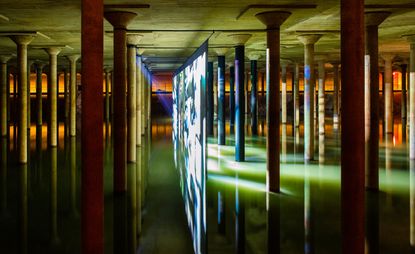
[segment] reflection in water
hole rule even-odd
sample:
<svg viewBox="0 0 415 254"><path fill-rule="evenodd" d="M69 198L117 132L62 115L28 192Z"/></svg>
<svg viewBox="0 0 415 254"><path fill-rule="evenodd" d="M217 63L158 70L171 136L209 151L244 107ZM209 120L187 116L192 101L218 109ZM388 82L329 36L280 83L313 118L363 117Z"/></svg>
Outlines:
<svg viewBox="0 0 415 254"><path fill-rule="evenodd" d="M281 249L280 244L280 201L278 196L274 194L267 192L266 195L266 201L267 223L267 238L268 254L279 254Z"/></svg>
<svg viewBox="0 0 415 254"><path fill-rule="evenodd" d="M366 194L366 254L375 254L379 253L379 192L367 191Z"/></svg>
<svg viewBox="0 0 415 254"><path fill-rule="evenodd" d="M128 222L129 228L128 226L129 238L129 253L136 253L137 245L137 163L128 163L128 189L129 203L128 216L129 220Z"/></svg>
<svg viewBox="0 0 415 254"><path fill-rule="evenodd" d="M27 164L23 164L18 167L19 175L19 231L19 236L18 245L19 253L24 253L22 254L28 253L28 199L27 176L27 171L28 169Z"/></svg>
<svg viewBox="0 0 415 254"><path fill-rule="evenodd" d="M37 185L38 187L42 180L42 172L43 162L42 164L43 158L43 151L42 146L43 142L42 133L42 129L41 127L37 127L36 130L36 153L35 168L34 172L35 174L34 179L36 187Z"/></svg>
<svg viewBox="0 0 415 254"><path fill-rule="evenodd" d="M218 232L219 234L224 235L226 234L226 224L225 205L225 201L223 192L219 191L218 190L217 201L217 216Z"/></svg>
<svg viewBox="0 0 415 254"><path fill-rule="evenodd" d="M240 189L239 184L238 178L238 174L236 174L235 187L235 232L236 230L235 239L235 243L236 253L240 254L244 254L245 252L245 201Z"/></svg>
<svg viewBox="0 0 415 254"><path fill-rule="evenodd" d="M306 166L305 168L304 179L304 235L305 239L304 252L306 254L310 254L314 253L313 231L313 227L312 223L313 223L311 204L311 198L310 177L310 171L309 173L310 168Z"/></svg>
<svg viewBox="0 0 415 254"><path fill-rule="evenodd" d="M387 195L388 199L387 198L388 202L391 202L391 198L392 172L392 152L394 144L393 143L393 138L392 134L385 134L385 172L386 190Z"/></svg>
<svg viewBox="0 0 415 254"><path fill-rule="evenodd" d="M50 226L50 242L52 246L56 246L60 242L58 233L57 202L57 148L55 147L50 147L51 164L50 187L50 221L51 219Z"/></svg>
<svg viewBox="0 0 415 254"><path fill-rule="evenodd" d="M410 245L414 251L415 249L415 160L410 160L410 209Z"/></svg>
<svg viewBox="0 0 415 254"><path fill-rule="evenodd" d="M76 149L76 139L75 137L71 137L69 138L70 158L70 185L71 205L71 212L74 217L78 217L79 215L77 207L77 170Z"/></svg>
<svg viewBox="0 0 415 254"><path fill-rule="evenodd" d="M128 236L127 227L127 196L123 194L114 194L113 217L113 238L114 244L113 249L113 253L127 253L128 247L128 239L127 234Z"/></svg>
<svg viewBox="0 0 415 254"><path fill-rule="evenodd" d="M142 230L142 212L141 214L142 208L142 200L141 195L142 195L141 191L142 181L142 146L138 146L136 150L137 150L136 178L136 210L137 216L136 220L137 228L137 237L141 234Z"/></svg>
<svg viewBox="0 0 415 254"><path fill-rule="evenodd" d="M1 189L0 212L1 212L0 216L5 217L7 214L7 170L8 162L7 157L8 153L7 148L7 138L3 137L2 139L1 137L1 148L0 167L1 185Z"/></svg>

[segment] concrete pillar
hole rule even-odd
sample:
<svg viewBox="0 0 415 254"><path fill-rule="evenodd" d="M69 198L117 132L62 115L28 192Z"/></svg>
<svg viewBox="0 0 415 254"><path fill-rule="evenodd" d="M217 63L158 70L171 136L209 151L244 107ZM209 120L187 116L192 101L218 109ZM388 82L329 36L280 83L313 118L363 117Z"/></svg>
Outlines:
<svg viewBox="0 0 415 254"><path fill-rule="evenodd" d="M225 55L228 49L227 48L219 49L215 49L218 56L218 68L217 73L218 73L217 77L218 81L218 105L217 109L218 135L218 145L226 145L226 128L225 130L226 119L225 108L226 110L225 97L225 67L226 69L225 60Z"/></svg>
<svg viewBox="0 0 415 254"><path fill-rule="evenodd" d="M28 60L27 69L28 67L27 74L27 89L28 93L27 100L27 120L28 126L27 124L27 129L30 130L31 120L31 98L30 85L30 81L31 67L34 61ZM29 141L30 143L30 140Z"/></svg>
<svg viewBox="0 0 415 254"><path fill-rule="evenodd" d="M245 48L244 44L248 41L251 36L250 34L234 34L230 36L236 44L235 49L235 91L236 89L235 98L235 161L245 161L245 106L245 100L244 96L245 91L244 87L245 83L245 69L244 65L245 57Z"/></svg>
<svg viewBox="0 0 415 254"><path fill-rule="evenodd" d="M382 57L385 61L385 89L384 93L385 95L384 99L385 101L384 106L385 104L385 133L388 134L392 134L393 132L393 84L392 65L392 61L395 55L391 54L382 54Z"/></svg>
<svg viewBox="0 0 415 254"><path fill-rule="evenodd" d="M406 127L407 111L407 88L406 90L407 82L406 76L407 74L407 64L405 63L401 65L401 71L402 77L401 81L402 85L401 106L401 110L402 126L405 125Z"/></svg>
<svg viewBox="0 0 415 254"><path fill-rule="evenodd" d="M89 84L82 87L82 130L92 130L82 132L82 152L81 156L82 168L82 196L81 209L82 213L81 228L81 249L82 253L104 253L104 204L103 181L103 109L102 105L103 65L103 37L104 33L103 28L103 15L104 11L103 0L82 0L82 22L81 26L82 64L81 84Z"/></svg>
<svg viewBox="0 0 415 254"><path fill-rule="evenodd" d="M316 58L318 62L318 124L319 122L318 130L320 135L324 135L325 133L325 66L326 56L321 56L321 55Z"/></svg>
<svg viewBox="0 0 415 254"><path fill-rule="evenodd" d="M331 64L333 67L333 86L334 90L333 95L333 125L337 127L336 128L338 127L339 119L339 64L336 62L332 62Z"/></svg>
<svg viewBox="0 0 415 254"><path fill-rule="evenodd" d="M142 58L140 54L138 57L137 55L136 71L137 77L136 75L137 83L137 92L136 96L137 110L137 136L136 134L137 139L136 142L137 146L141 146L142 142L142 118L143 104L142 95L143 91L142 70Z"/></svg>
<svg viewBox="0 0 415 254"><path fill-rule="evenodd" d="M58 100L57 95L58 88L57 65L57 55L61 52L61 48L56 47L53 47L45 49L49 56L49 60L50 74L49 72L50 92L50 129L47 130L50 132L49 146L56 147L58 142L58 127L57 108L57 104Z"/></svg>
<svg viewBox="0 0 415 254"><path fill-rule="evenodd" d="M145 127L145 113L146 109L145 100L145 95L146 91L145 86L146 86L145 81L145 70L143 52L144 54L144 49L140 49L139 47L138 52L140 56L138 60L139 69L140 75L140 79L139 83L140 87L138 89L141 102L137 104L139 105L138 106L141 111L141 117L139 117L141 122L140 127L141 125L141 136L144 136L146 128Z"/></svg>
<svg viewBox="0 0 415 254"><path fill-rule="evenodd" d="M388 12L365 12L365 19L365 83L365 132L366 166L366 188L376 190L378 190L378 164L379 156L378 152L379 146L379 81L378 58L378 26L391 14ZM347 66L342 65L342 70ZM343 81L344 72L341 76ZM342 89L346 86L342 84ZM342 116L344 120L346 119Z"/></svg>
<svg viewBox="0 0 415 254"><path fill-rule="evenodd" d="M207 135L213 136L214 120L214 99L213 70L213 62L208 62L207 71Z"/></svg>
<svg viewBox="0 0 415 254"><path fill-rule="evenodd" d="M362 86L364 79L364 2L360 0L341 0L341 63L342 69L341 82L342 86L341 93L342 112L341 143L341 219L342 253L348 253L361 254L365 253L365 224L364 220L365 208L364 171L365 144L364 119L364 87Z"/></svg>
<svg viewBox="0 0 415 254"><path fill-rule="evenodd" d="M229 74L230 78L229 77L230 88L229 95L230 113L230 132L233 133L234 133L235 113L235 91L234 87L235 83L235 68L234 66L230 66L229 70Z"/></svg>
<svg viewBox="0 0 415 254"><path fill-rule="evenodd" d="M112 12L105 12L104 17L114 26L114 82L115 80L113 95L114 93L114 119L113 126L114 148L114 192L126 192L126 132L127 127L126 118L126 87L127 83L126 76L126 45L127 41L126 34L127 25L136 17L136 14L131 12L114 11Z"/></svg>
<svg viewBox="0 0 415 254"><path fill-rule="evenodd" d="M0 76L0 108L1 112L0 118L1 128L1 137L6 137L8 133L8 128L7 113L9 109L8 110L7 103L7 87L9 84L9 79L7 71L7 63L11 56L6 55L2 55L0 58L1 69Z"/></svg>
<svg viewBox="0 0 415 254"><path fill-rule="evenodd" d="M29 43L33 40L36 34L34 33L25 34L15 35L10 37L17 45L17 59L19 84L18 91L19 95L18 100L19 115L18 120L18 139L17 143L18 155L18 162L23 164L27 163L28 159L28 154L27 125L28 127L27 118L27 78L27 47ZM15 94L16 96L16 89Z"/></svg>
<svg viewBox="0 0 415 254"><path fill-rule="evenodd" d="M409 75L409 101L410 105L409 108L410 114L409 123L410 121L409 129L410 155L410 159L413 160L415 159L415 35L411 35L407 36L407 38L410 43L410 52Z"/></svg>
<svg viewBox="0 0 415 254"><path fill-rule="evenodd" d="M76 110L77 104L76 106L77 96L77 78L76 67L76 63L80 56L81 55L72 55L67 57L70 63L70 75L69 96L69 127L70 125L69 132L69 136L73 137L76 136Z"/></svg>
<svg viewBox="0 0 415 254"><path fill-rule="evenodd" d="M64 81L64 114L65 132L65 136L66 138L69 134L69 129L68 131L69 125L69 120L68 122L69 112L69 89L70 77L67 72L67 71L66 67L63 71Z"/></svg>
<svg viewBox="0 0 415 254"><path fill-rule="evenodd" d="M42 97L42 76L44 64L42 63L36 63L36 93L37 117L36 124L40 129L43 123L43 116L42 109L43 107L42 102L43 104Z"/></svg>
<svg viewBox="0 0 415 254"><path fill-rule="evenodd" d="M256 16L262 23L266 25L267 33L267 62L266 66L267 78L267 98L266 113L268 133L267 138L267 191L279 193L280 191L280 140L279 133L280 119L279 115L280 103L279 99L280 75L280 26L291 14L290 12L276 11L258 13ZM268 239L269 242L272 239Z"/></svg>
<svg viewBox="0 0 415 254"><path fill-rule="evenodd" d="M300 128L299 127L300 123L300 105L299 86L299 78L300 66L298 62L295 63L293 82L293 90L294 110L294 124L295 128ZM295 130L298 131L297 129Z"/></svg>
<svg viewBox="0 0 415 254"><path fill-rule="evenodd" d="M251 99L250 101L251 105L250 110L251 108L251 129L252 135L258 135L258 79L257 62L260 57L260 55L256 54L250 54L249 57L251 64Z"/></svg>
<svg viewBox="0 0 415 254"><path fill-rule="evenodd" d="M282 124L286 124L287 122L287 63L283 62L281 64L281 76L282 84L281 89L282 87L281 96L281 108L282 106L281 113L281 122Z"/></svg>
<svg viewBox="0 0 415 254"><path fill-rule="evenodd" d="M110 71L112 71L108 68L106 68L104 69L105 77L105 122L108 127L110 120L110 94L109 96L110 88Z"/></svg>
<svg viewBox="0 0 415 254"><path fill-rule="evenodd" d="M136 162L137 122L137 65L136 61L137 55L137 51L136 47L141 39L143 35L131 34L127 36L127 72L128 76L127 101L127 120L128 124L127 131L127 162Z"/></svg>
<svg viewBox="0 0 415 254"><path fill-rule="evenodd" d="M322 34L305 34L297 37L304 45L304 156L305 160L313 160L314 158L314 105L315 78L314 65L314 44L321 38Z"/></svg>

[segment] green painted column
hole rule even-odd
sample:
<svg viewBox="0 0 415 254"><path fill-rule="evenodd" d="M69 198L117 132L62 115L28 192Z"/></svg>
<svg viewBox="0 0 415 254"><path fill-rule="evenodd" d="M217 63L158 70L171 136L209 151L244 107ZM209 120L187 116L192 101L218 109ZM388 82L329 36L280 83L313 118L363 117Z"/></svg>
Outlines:
<svg viewBox="0 0 415 254"><path fill-rule="evenodd" d="M6 137L8 133L8 128L7 113L9 109L7 106L7 87L9 84L7 68L7 63L11 57L11 56L6 55L2 55L0 58L1 69L0 74L0 108L1 112L0 113L1 133L1 137Z"/></svg>
<svg viewBox="0 0 415 254"><path fill-rule="evenodd" d="M26 164L28 161L28 141L27 128L28 124L27 119L27 79L27 47L37 34L34 33L23 33L19 35L15 35L10 37L17 45L17 59L19 83L18 90L19 95L18 102L19 111L18 122L18 134L17 143L18 155L17 155L19 163Z"/></svg>

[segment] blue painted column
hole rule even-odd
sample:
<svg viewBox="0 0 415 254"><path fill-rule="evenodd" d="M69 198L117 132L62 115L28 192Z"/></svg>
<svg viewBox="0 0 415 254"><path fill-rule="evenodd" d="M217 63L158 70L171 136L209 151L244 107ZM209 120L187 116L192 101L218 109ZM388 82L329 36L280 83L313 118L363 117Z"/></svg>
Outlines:
<svg viewBox="0 0 415 254"><path fill-rule="evenodd" d="M230 66L230 70L229 81L230 85L229 94L230 114L230 132L233 133L234 133L235 115L235 87L234 89L235 81L235 68L234 66Z"/></svg>
<svg viewBox="0 0 415 254"><path fill-rule="evenodd" d="M207 135L213 135L213 131L214 113L214 106L213 87L213 62L208 62L207 79Z"/></svg>
<svg viewBox="0 0 415 254"><path fill-rule="evenodd" d="M257 101L257 79L258 81L257 74L257 60L251 60L251 108L250 106L251 112L251 129L252 135L258 135L258 128L257 124L258 120L257 109L258 102Z"/></svg>
<svg viewBox="0 0 415 254"><path fill-rule="evenodd" d="M217 114L218 118L218 145L225 145L225 56L219 54L218 59L218 110Z"/></svg>
<svg viewBox="0 0 415 254"><path fill-rule="evenodd" d="M245 161L245 134L244 129L245 121L244 108L245 110L244 77L244 69L245 47L243 44L235 46L235 84L236 88L235 105L235 158L236 161Z"/></svg>

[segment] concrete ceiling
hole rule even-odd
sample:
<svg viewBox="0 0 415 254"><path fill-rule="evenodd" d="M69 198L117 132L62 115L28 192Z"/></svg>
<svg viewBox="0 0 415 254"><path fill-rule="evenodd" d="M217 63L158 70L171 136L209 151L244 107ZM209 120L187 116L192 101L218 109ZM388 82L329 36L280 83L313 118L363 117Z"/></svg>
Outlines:
<svg viewBox="0 0 415 254"><path fill-rule="evenodd" d="M339 1L328 0L298 1L293 0L277 1L217 0L213 1L201 0L163 0L142 2L113 0L107 0L104 4L148 4L149 8L124 9L139 14L128 28L144 35L140 43L146 61L153 71L174 70L206 39L210 37L210 48L209 55L213 60L216 55L214 48L221 47L232 48L233 42L229 35L235 33L249 33L253 35L246 44L247 61L250 54L262 54L260 61L264 61L266 42L265 27L253 16L257 13L269 10L278 10L270 5L316 5L315 8L279 8L293 13L281 28L281 57L294 60L302 59L303 47L296 37L299 31L307 31L325 34L316 45L315 52L327 54L330 60L338 60L340 48L340 34ZM32 60L48 61L48 56L45 51L38 48L39 46L58 45L67 45L59 55L59 63L63 66L67 65L67 60L62 56L80 53L81 2L73 0L0 0L0 32L15 31L36 31L40 33L30 45L28 56ZM393 12L379 28L379 39L380 51L396 53L401 59L408 57L409 45L401 35L415 33L415 9L412 1L397 0L391 1L384 0L366 1L366 5L389 5L388 7L378 6L366 10L371 11L387 10ZM105 65L112 65L112 26L104 20ZM0 37L0 53L15 53L16 46L8 37ZM233 60L233 50L228 50L227 59ZM250 8L251 5L269 5ZM175 30L170 32L165 30Z"/></svg>

